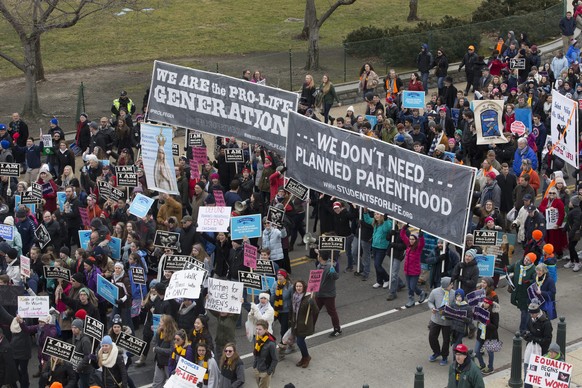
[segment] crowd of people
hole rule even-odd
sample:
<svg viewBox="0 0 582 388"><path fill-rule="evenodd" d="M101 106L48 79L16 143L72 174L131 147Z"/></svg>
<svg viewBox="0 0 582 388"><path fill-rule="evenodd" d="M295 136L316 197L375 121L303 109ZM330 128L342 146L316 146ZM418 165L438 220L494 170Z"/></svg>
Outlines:
<svg viewBox="0 0 582 388"><path fill-rule="evenodd" d="M501 36L487 60L470 44L458 70L465 68L466 90L456 90L444 47L432 54L428 45L423 44L416 60L419 73L413 73L407 86L393 69L382 80L369 62L361 66L358 88L366 103L365 113L348 106L345 117L330 117L331 107L340 100L328 75L323 75L320 86L306 74L298 110L307 116L435 158L478 168L471 210L474 216L467 231L465 246L459 249L425 232L324 193L311 192L307 201L300 200L284 189L286 166L280 155L263 147L220 137L196 179L191 177L192 147L186 145L174 166L179 195L170 195L149 190L140 153L140 127L147 113L148 91L139 114L135 103L124 90L112 103L110 116L91 121L86 113L80 115L74 138L67 138L56 117L50 120L48 132L35 137L17 112L8 125L0 124L0 162L16 163L21 176L0 176L0 221L14 233L0 243L0 286L21 288L24 295L49 295L50 314L38 319L22 319L13 305L0 306L0 385L30 387L28 366L36 340L39 369L32 372L40 387L136 387L126 370L145 366L153 356L153 388L160 388L175 372L181 357L206 369L201 387L240 387L245 385L244 364L237 350L236 330L246 330L253 347L253 368L257 386L267 388L279 361L298 348L301 356L295 366L306 369L312 360L305 338L314 333L320 310L325 309L331 320L331 338L341 336L342 329L336 305L336 282L341 274L352 274L363 282L375 275L374 289L385 292L389 302L406 288L408 309L427 301L431 314L429 327L430 361L447 367L451 350L449 387L483 387L482 376L494 372L494 353L501 350L498 332L502 308L496 292L501 276L506 275L512 303L522 314L519 329L526 341L540 345L539 353L558 359L561 351L552 342L552 319L556 318L556 289L559 266L577 272L582 268L575 248L580 238L582 184L568 190L564 163L554 153L548 138L552 89L572 99L582 96L577 43L570 32L572 14L559 23L570 44L566 56L561 52L543 65L540 52L525 34ZM169 254L189 255L214 278L239 282L239 271L249 271L244 260L244 244L257 245L261 259L274 262L276 280L255 299L244 303L241 315L205 309L206 284L198 299L164 299L173 272L158 265ZM261 214L263 229L261 239L231 239L228 233L197 232L198 214L202 206L216 206L216 190L221 191L233 215ZM346 251L340 255L310 247L310 256L322 271L319 291L308 292L307 279L293 279L289 253L305 242L307 216L313 218L313 231L323 235L345 237ZM477 145L475 117L466 94L473 88L474 99L503 100L505 107L504 122L506 144ZM139 183L115 201L103 191L103 182L111 188L119 187L114 167L135 165ZM75 365L41 351L47 337L73 342L80 359ZM520 135L511 131L515 107L530 109L533 117L532 130ZM429 98L424 111L402 107L403 90L426 91ZM137 336L147 343L142 354L133 354L116 344L121 333ZM138 193L156 199L144 218L128 212L130 204ZM501 242L495 247L474 245L474 230L498 230ZM104 323L107 333L97 344L84 332L87 315ZM157 230L179 233L177 249L159 247L154 240ZM480 276L477 261L482 254L494 254L496 271L493 277ZM117 287L120 296L112 305L98 291L99 275ZM242 148L245 162L236 164L226 162L225 149ZM58 267L69 270L70 280L47 276L44 267ZM266 80L259 71L244 70L243 79L264 85ZM36 186L42 189L37 203L22 204ZM30 259L30 276L21 276L21 254ZM121 252L116 259L110 245L112 236L121 240ZM509 62L516 57L525 59L525 69L510 69ZM141 268L147 279L146 285L135 280L133 268ZM487 312L489 319L483 323L474 316L475 307ZM90 230L90 240L82 247L78 230ZM428 94L432 68L437 81L436 92ZM284 216L275 222L268 209L282 209ZM465 339L475 339L473 362ZM557 217L548 228L547 214L556 212ZM524 254L514 258L514 248L520 244ZM48 233L48 240L37 232L41 224ZM480 291L477 305L468 299ZM390 259L390 272L383 261Z"/></svg>

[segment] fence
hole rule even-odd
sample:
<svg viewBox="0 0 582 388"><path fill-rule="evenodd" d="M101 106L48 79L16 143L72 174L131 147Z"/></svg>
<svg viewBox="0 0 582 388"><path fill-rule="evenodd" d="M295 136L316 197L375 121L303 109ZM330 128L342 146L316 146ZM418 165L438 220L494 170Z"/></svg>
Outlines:
<svg viewBox="0 0 582 388"><path fill-rule="evenodd" d="M497 41L498 36L506 36L508 30L512 30L518 33L527 32L531 43L542 43L559 37L558 23L563 13L563 3L541 11L458 27L441 30L434 30L373 40L350 43L339 47L320 48L320 60L321 70L310 72L318 83L324 73L335 83L354 81L359 78L359 70L364 62L371 62L380 75L385 75L389 68L395 68L399 71L412 68L422 43L428 43L433 53L438 46L444 49L450 62L458 61L462 58L469 44L475 45L479 53L488 57ZM290 90L299 90L307 73L304 69L307 59L307 51L289 51L266 54L255 53L231 58L219 57L211 57L193 62L186 62L181 64L209 71L222 73L241 78L243 68L248 68L252 71L258 69L265 75L268 85Z"/></svg>

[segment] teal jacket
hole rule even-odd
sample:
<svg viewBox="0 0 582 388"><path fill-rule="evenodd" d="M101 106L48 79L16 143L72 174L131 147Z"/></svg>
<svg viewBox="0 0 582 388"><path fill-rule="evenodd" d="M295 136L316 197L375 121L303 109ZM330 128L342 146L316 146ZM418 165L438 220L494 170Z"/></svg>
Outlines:
<svg viewBox="0 0 582 388"><path fill-rule="evenodd" d="M469 359L467 359L464 365L459 366L456 361L452 362L449 369L449 378L447 388L485 388L485 387L481 371L474 362ZM459 380L457 384L456 377L457 373L459 373Z"/></svg>
<svg viewBox="0 0 582 388"><path fill-rule="evenodd" d="M387 238L388 233L392 230L393 221L390 219L386 220L380 225L373 226L372 247L378 249L388 249L389 245ZM373 225L374 220L368 213L364 213L364 221L368 224Z"/></svg>

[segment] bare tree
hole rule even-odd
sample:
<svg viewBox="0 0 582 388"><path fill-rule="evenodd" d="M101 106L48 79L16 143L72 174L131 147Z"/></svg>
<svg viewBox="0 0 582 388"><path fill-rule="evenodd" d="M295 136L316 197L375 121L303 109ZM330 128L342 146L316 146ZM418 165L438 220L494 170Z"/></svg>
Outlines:
<svg viewBox="0 0 582 388"><path fill-rule="evenodd" d="M410 0L409 3L409 14L407 18L407 21L414 21L419 20L417 12L418 10L418 0Z"/></svg>
<svg viewBox="0 0 582 388"><path fill-rule="evenodd" d="M0 50L0 57L8 61L24 73L25 79L25 100L22 115L35 117L40 115L41 111L39 103L36 82L44 79L44 68L42 60L41 39L42 34L52 30L72 27L87 16L115 7L132 4L137 0L0 0L0 13L17 34L22 45L23 55L20 60Z"/></svg>
<svg viewBox="0 0 582 388"><path fill-rule="evenodd" d="M357 0L338 0L324 13L320 19L317 18L317 13L315 5L315 0L306 0L306 5L304 29L305 32L305 26L307 26L308 41L308 56L305 68L307 70L319 70L319 33L320 29L324 23L335 11L340 6L353 4Z"/></svg>

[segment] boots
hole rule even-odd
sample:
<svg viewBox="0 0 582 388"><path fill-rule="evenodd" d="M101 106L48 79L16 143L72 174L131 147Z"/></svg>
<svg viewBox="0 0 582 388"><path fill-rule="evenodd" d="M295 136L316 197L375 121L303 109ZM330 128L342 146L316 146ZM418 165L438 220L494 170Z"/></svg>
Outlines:
<svg viewBox="0 0 582 388"><path fill-rule="evenodd" d="M146 362L146 358L143 354L135 364L136 367L141 367L145 366Z"/></svg>
<svg viewBox="0 0 582 388"><path fill-rule="evenodd" d="M305 358L305 360L302 365L302 368L307 368L309 365L311 358L310 356L309 356Z"/></svg>
<svg viewBox="0 0 582 388"><path fill-rule="evenodd" d="M305 356L304 358L303 356L296 364L297 367L302 367L306 360Z"/></svg>
<svg viewBox="0 0 582 388"><path fill-rule="evenodd" d="M410 308L415 306L415 300L413 296L409 296L408 301L405 306L406 308Z"/></svg>

